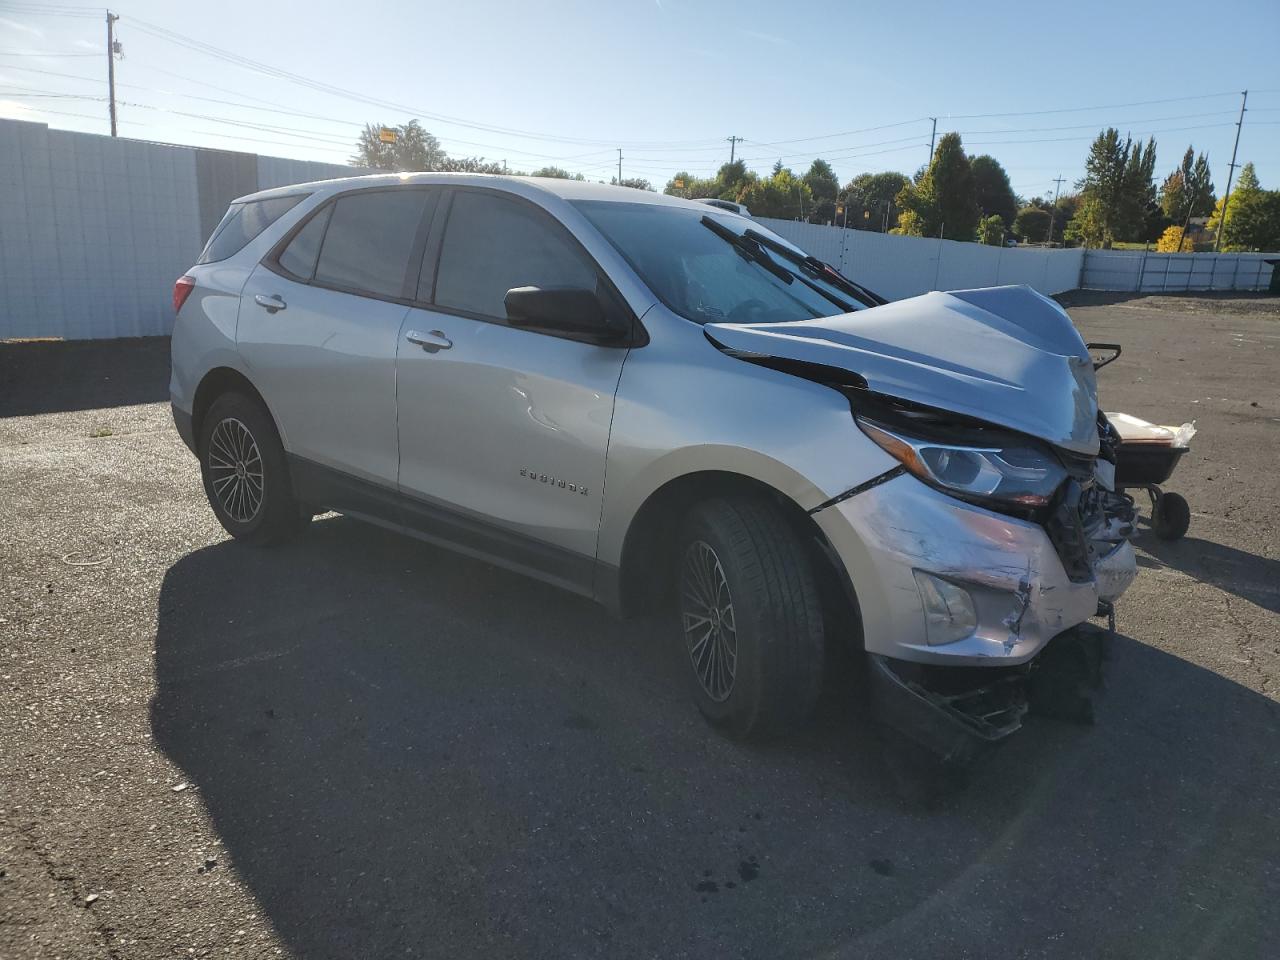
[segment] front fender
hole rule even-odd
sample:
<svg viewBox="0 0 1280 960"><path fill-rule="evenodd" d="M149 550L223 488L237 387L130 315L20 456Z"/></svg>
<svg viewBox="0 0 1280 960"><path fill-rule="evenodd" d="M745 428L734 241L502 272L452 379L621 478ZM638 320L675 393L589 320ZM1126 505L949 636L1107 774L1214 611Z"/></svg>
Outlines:
<svg viewBox="0 0 1280 960"><path fill-rule="evenodd" d="M597 558L604 564L620 565L627 532L644 503L669 482L690 474L713 472L737 474L765 484L807 510L898 464L857 429L846 397L831 388L726 355L709 343L698 326L655 307L644 318L654 335L649 346L632 351L625 364L619 385L610 438Z"/></svg>

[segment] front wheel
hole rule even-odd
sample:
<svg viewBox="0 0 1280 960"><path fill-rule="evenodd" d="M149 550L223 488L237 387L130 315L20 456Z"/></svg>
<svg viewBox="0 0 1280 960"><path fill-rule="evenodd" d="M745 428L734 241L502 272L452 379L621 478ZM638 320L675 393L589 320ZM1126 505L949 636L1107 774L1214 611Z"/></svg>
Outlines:
<svg viewBox="0 0 1280 960"><path fill-rule="evenodd" d="M260 545L282 542L298 532L307 517L294 496L284 451L271 418L257 400L239 393L229 393L217 398L203 418L198 446L204 488L211 507L224 529L236 539Z"/></svg>
<svg viewBox="0 0 1280 960"><path fill-rule="evenodd" d="M691 510L684 525L677 554L681 637L693 696L701 712L715 725L740 738L779 732L801 724L811 713L821 686L824 640L822 608L811 561L797 532L776 507L761 498L735 497L705 501Z"/></svg>

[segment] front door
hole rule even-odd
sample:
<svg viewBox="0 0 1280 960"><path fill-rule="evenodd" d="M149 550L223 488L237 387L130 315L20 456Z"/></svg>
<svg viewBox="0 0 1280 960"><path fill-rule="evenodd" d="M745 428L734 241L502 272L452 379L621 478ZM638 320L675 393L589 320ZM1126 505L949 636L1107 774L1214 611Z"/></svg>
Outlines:
<svg viewBox="0 0 1280 960"><path fill-rule="evenodd" d="M400 484L409 523L427 535L439 537L580 592L590 592L605 477L605 464L615 393L627 350L509 326L503 301L508 290L520 286L595 287L602 281L597 267L560 224L534 204L496 191L457 189L446 213L443 204L427 248L430 265L438 248L438 271L425 267L418 297L433 306L410 308L397 347Z"/></svg>

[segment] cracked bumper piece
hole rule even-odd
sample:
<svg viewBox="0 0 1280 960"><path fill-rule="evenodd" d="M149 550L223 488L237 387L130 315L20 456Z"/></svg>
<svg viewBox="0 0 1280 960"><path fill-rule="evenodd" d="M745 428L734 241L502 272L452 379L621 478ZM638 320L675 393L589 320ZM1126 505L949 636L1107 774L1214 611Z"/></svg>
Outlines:
<svg viewBox="0 0 1280 960"><path fill-rule="evenodd" d="M991 676L992 671L944 671L948 676L929 675L931 668L872 654L868 666L871 705L876 718L945 761L961 765L972 762L982 751L1020 729L1027 707L1025 692L1026 668L1015 667Z"/></svg>
<svg viewBox="0 0 1280 960"><path fill-rule="evenodd" d="M1072 582L1043 526L956 500L908 476L900 476L813 515L843 561L858 594L867 653L923 664L994 667L1023 664L1035 657L1050 639L1096 615L1101 601L1114 600L1132 581L1137 562L1127 542L1094 562L1094 577Z"/></svg>

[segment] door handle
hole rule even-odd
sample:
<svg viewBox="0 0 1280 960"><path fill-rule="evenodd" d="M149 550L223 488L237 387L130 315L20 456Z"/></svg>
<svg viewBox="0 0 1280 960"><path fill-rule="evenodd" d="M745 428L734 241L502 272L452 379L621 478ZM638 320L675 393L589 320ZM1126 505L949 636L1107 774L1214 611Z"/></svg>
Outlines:
<svg viewBox="0 0 1280 960"><path fill-rule="evenodd" d="M278 295L269 295L258 294L253 298L256 304L266 309L268 313L273 314L288 307L285 301Z"/></svg>
<svg viewBox="0 0 1280 960"><path fill-rule="evenodd" d="M453 343L441 330L433 330L425 333L415 330L411 330L406 333L406 341L421 346L428 354L452 348Z"/></svg>

